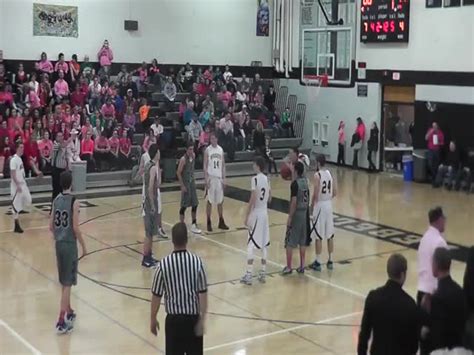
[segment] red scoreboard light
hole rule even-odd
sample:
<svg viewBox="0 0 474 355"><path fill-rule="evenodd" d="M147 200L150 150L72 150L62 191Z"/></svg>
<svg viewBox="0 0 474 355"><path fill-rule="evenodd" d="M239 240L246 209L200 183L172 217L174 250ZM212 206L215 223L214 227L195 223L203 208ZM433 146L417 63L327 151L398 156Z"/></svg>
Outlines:
<svg viewBox="0 0 474 355"><path fill-rule="evenodd" d="M367 43L388 42L408 42L409 34L409 18L410 0L361 0L361 42Z"/></svg>

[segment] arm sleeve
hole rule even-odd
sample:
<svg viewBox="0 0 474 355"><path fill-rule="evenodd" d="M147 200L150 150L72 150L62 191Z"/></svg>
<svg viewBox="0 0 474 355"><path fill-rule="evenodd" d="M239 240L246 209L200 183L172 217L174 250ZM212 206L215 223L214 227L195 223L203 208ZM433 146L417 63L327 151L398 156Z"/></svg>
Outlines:
<svg viewBox="0 0 474 355"><path fill-rule="evenodd" d="M203 293L207 292L207 276L202 261L200 261L200 268L198 278L198 289L199 293Z"/></svg>
<svg viewBox="0 0 474 355"><path fill-rule="evenodd" d="M17 164L17 160L12 158L10 161L10 170L12 171L16 171L18 169Z"/></svg>
<svg viewBox="0 0 474 355"><path fill-rule="evenodd" d="M161 298L163 296L164 290L164 284L162 267L161 262L158 265L152 284L152 288L151 290L153 294L154 295Z"/></svg>
<svg viewBox="0 0 474 355"><path fill-rule="evenodd" d="M251 191L254 191L256 189L257 181L257 177L253 177L251 180Z"/></svg>
<svg viewBox="0 0 474 355"><path fill-rule="evenodd" d="M297 197L298 191L298 185L296 181L293 181L291 185L291 197Z"/></svg>
<svg viewBox="0 0 474 355"><path fill-rule="evenodd" d="M364 311L362 319L360 332L359 334L358 347L357 351L358 355L366 355L368 348L368 343L371 335L372 327L371 322L370 305L372 297L370 292L365 302Z"/></svg>

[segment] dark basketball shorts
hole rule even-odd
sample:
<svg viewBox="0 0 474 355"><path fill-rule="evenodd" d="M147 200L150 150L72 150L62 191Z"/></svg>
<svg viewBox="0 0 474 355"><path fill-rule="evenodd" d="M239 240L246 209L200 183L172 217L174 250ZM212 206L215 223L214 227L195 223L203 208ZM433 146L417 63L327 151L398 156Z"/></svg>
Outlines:
<svg viewBox="0 0 474 355"><path fill-rule="evenodd" d="M56 242L56 249L57 265L59 280L60 284L64 286L72 286L77 284L78 258L78 250L76 242Z"/></svg>

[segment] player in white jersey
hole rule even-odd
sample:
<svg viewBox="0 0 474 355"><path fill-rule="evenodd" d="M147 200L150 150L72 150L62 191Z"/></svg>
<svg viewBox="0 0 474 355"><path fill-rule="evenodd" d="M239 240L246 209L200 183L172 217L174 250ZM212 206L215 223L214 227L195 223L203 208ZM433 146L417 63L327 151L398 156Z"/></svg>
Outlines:
<svg viewBox="0 0 474 355"><path fill-rule="evenodd" d="M312 200L312 210L313 210L311 230L311 237L315 242L316 259L309 267L316 271L321 271L322 240L327 240L328 250L328 257L327 268L331 270L334 266L331 258L334 248L334 224L332 200L336 195L336 183L330 172L325 166L326 160L324 155L317 156L318 170L314 178L314 190Z"/></svg>
<svg viewBox="0 0 474 355"><path fill-rule="evenodd" d="M31 205L32 200L30 192L26 183L24 167L23 162L21 158L24 152L24 144L20 140L16 144L16 154L12 157L10 161L11 183L12 210L14 218L14 233L24 233L19 222L19 213Z"/></svg>
<svg viewBox="0 0 474 355"><path fill-rule="evenodd" d="M207 194L208 200L206 208L207 218L207 228L208 232L212 232L211 214L213 205L217 204L217 206L219 217L218 229L227 230L230 228L224 223L223 212L224 189L225 183L225 174L226 176L224 153L223 149L217 143L217 138L215 133L210 133L210 143L212 144L207 147L204 153L204 173L207 189Z"/></svg>
<svg viewBox="0 0 474 355"><path fill-rule="evenodd" d="M271 199L271 191L270 184L267 177L263 173L265 165L265 160L261 157L257 157L254 162L254 170L257 175L251 178L251 195L246 214L245 223L248 229L247 252L247 270L245 274L241 279L241 283L252 285L253 263L253 253L256 248L260 250L262 254L261 259L261 270L257 279L264 284L265 280L267 249L270 243L269 234L269 226L267 206Z"/></svg>

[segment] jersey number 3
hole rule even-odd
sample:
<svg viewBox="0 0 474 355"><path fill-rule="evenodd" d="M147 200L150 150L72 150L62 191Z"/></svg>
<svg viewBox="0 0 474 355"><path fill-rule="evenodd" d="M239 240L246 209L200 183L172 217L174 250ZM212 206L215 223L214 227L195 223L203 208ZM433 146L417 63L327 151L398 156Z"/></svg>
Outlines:
<svg viewBox="0 0 474 355"><path fill-rule="evenodd" d="M321 190L323 194L330 193L331 193L331 181L323 181L322 188L322 190Z"/></svg>
<svg viewBox="0 0 474 355"><path fill-rule="evenodd" d="M266 190L265 188L261 188L261 192L260 201L263 201L265 197Z"/></svg>
<svg viewBox="0 0 474 355"><path fill-rule="evenodd" d="M67 228L69 224L69 215L67 211L62 211L56 210L55 213L54 222L55 226L59 228L60 227Z"/></svg>

